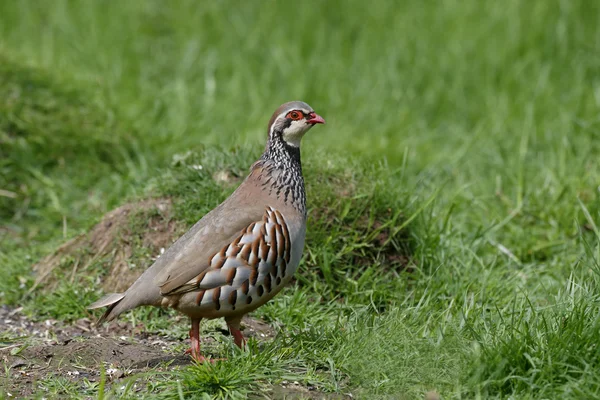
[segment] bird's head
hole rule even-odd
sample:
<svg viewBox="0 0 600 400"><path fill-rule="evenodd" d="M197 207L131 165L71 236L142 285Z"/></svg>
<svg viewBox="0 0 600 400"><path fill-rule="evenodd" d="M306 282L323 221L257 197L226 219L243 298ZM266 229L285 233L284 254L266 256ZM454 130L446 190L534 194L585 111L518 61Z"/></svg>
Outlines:
<svg viewBox="0 0 600 400"><path fill-rule="evenodd" d="M282 139L287 144L294 147L299 147L303 135L312 127L317 124L324 124L325 120L320 116L306 103L299 101L293 101L281 105L274 113L269 121L268 130L270 140Z"/></svg>

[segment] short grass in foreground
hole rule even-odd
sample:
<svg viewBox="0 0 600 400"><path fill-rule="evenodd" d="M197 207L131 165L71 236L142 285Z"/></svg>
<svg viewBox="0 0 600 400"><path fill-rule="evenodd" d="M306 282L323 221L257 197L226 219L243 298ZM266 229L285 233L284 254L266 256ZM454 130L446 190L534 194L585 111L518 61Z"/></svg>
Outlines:
<svg viewBox="0 0 600 400"><path fill-rule="evenodd" d="M269 110L292 97L306 100L329 120L325 131L306 138L303 153L311 215L306 255L296 283L256 314L281 330L273 342L255 344L250 353L237 352L225 338L209 350L231 358L220 366L192 367L176 372L178 380L158 373L142 396L129 389L125 396L193 397L203 390L213 396L241 397L291 379L335 393L353 393L354 397L400 396L416 399L432 388L447 398L592 398L600 396L598 373L600 224L598 118L600 27L598 4L587 1L556 2L514 0L483 6L475 0L428 6L419 1L366 3L335 1L304 3L311 12L294 12L286 2L197 5L179 0L167 8L159 2L71 3L3 2L0 6L0 178L2 222L0 292L8 304L23 304L32 317L76 318L85 315L83 308L66 307L65 297L82 304L98 294L97 288L64 285L52 295L25 295L32 282L29 266L64 240L91 227L104 212L126 201L152 196L173 195L177 219L189 225L233 190L218 183L213 173L225 170L239 177L260 151ZM185 328L169 329L169 317L152 318L142 309L129 315L155 329L182 336ZM412 273L399 273L397 266L408 263ZM75 394L76 389L64 386L64 393Z"/></svg>

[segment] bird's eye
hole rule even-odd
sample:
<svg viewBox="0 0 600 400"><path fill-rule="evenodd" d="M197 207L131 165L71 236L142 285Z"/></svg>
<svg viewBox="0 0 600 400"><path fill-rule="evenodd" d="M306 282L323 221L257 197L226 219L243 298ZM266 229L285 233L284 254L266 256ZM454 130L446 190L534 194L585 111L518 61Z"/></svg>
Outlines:
<svg viewBox="0 0 600 400"><path fill-rule="evenodd" d="M296 111L292 111L288 113L287 117L293 120L299 120L303 118L303 114L300 112Z"/></svg>

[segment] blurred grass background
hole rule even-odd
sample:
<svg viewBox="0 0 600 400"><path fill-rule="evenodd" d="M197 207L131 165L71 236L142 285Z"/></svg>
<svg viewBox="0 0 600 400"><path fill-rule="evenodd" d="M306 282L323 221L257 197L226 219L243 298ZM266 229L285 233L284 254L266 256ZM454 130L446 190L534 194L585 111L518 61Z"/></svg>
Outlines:
<svg viewBox="0 0 600 400"><path fill-rule="evenodd" d="M181 197L180 216L189 223L227 194L214 188L200 199L190 186L196 178L170 169L173 157L189 151L220 156L200 156L209 168L227 167L240 169L262 149L267 118L280 103L293 99L305 100L328 121L326 127L312 131L303 142L303 159L309 184L309 206L341 217L334 222L355 230L340 237L324 214L312 215L308 250L300 279L306 294L343 295L344 307L361 308L373 293L385 310L375 322L357 322L357 330L330 349L334 370L346 377L343 389L368 396L403 393L410 399L429 385L448 397L592 398L600 392L598 368L598 246L600 91L600 3L591 0L482 2L478 1L309 1L297 3L270 1L192 1L0 2L0 190L0 215L3 228L0 259L8 277L0 291L14 302L23 294L17 283L29 281L27 266L60 242L89 228L105 212L129 199L160 193ZM411 250L413 275L388 273L380 264L358 265L361 252L361 232L352 225L366 209L382 223L415 216L404 232ZM295 294L291 289L266 308L265 316L282 314ZM347 200L327 188L329 174L355 189ZM310 310L322 322L340 311ZM311 319L287 319L290 331ZM389 348L402 349L402 362L389 357ZM412 362L424 374L409 380ZM397 338L390 331L418 333ZM381 365L389 365L391 373L380 376ZM332 271L341 271L335 278L320 280ZM361 365L361 354L374 357ZM252 156L237 158L240 151Z"/></svg>

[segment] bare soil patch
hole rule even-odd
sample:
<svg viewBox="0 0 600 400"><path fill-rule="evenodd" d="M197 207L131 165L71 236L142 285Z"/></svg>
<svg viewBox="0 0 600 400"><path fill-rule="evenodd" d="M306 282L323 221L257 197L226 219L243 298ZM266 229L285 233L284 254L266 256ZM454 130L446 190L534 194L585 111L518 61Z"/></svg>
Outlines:
<svg viewBox="0 0 600 400"><path fill-rule="evenodd" d="M0 362L5 373L0 379L0 388L16 398L23 398L39 392L48 380L58 378L79 386L83 390L89 385L100 381L102 367L106 372L107 388L120 379L150 370L161 371L192 364L191 358L180 351L182 340L157 335L146 331L142 325L134 326L122 321L116 321L98 328L86 317L71 324L66 324L55 320L33 321L16 309L3 306L0 309ZM264 340L274 337L274 331L269 325L259 320L246 317L243 322L244 334L257 340ZM212 339L204 335L203 339L206 343Z"/></svg>

